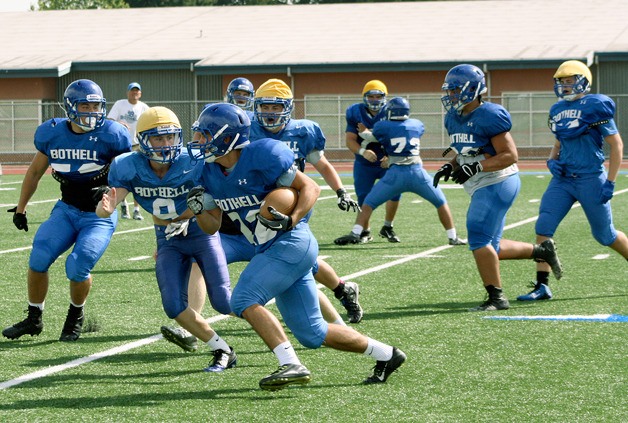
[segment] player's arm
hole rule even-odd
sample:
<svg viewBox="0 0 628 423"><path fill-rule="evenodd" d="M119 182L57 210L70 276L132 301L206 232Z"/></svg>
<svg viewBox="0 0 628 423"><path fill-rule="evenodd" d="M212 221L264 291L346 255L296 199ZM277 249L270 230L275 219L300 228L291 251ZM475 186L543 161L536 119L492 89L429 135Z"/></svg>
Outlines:
<svg viewBox="0 0 628 423"><path fill-rule="evenodd" d="M318 199L321 190L319 185L313 180L300 171L297 171L291 185L294 188L299 192L297 204L290 215L292 222L299 222L312 208Z"/></svg>
<svg viewBox="0 0 628 423"><path fill-rule="evenodd" d="M335 169L323 154L320 158L316 163L313 163L314 168L319 172L327 184L335 191L336 191L344 187Z"/></svg>
<svg viewBox="0 0 628 423"><path fill-rule="evenodd" d="M16 210L17 213L25 213L26 207L29 201L37 190L38 184L48 167L48 157L39 151L38 150L30 165L25 175L21 188L20 196Z"/></svg>
<svg viewBox="0 0 628 423"><path fill-rule="evenodd" d="M352 132L346 132L345 142L347 147L352 153L363 156L366 159L371 162L377 162L377 156L375 152L368 150L361 146L359 138L357 134Z"/></svg>
<svg viewBox="0 0 628 423"><path fill-rule="evenodd" d="M482 171L487 172L491 172L504 169L518 161L518 152L514 141L510 132L503 132L491 138L491 142L496 152L494 156L487 157L485 160L481 161Z"/></svg>
<svg viewBox="0 0 628 423"><path fill-rule="evenodd" d="M201 229L206 233L210 234L214 234L219 231L221 225L222 217L222 210L218 208L216 208L209 210L203 210L200 214L196 215L198 224Z"/></svg>
<svg viewBox="0 0 628 423"><path fill-rule="evenodd" d="M615 181L620 169L622 163L623 147L623 141L619 133L614 134L606 136L604 139L606 143L608 143L610 147L609 162L607 180L613 182Z"/></svg>
<svg viewBox="0 0 628 423"><path fill-rule="evenodd" d="M124 200L127 195L129 191L127 189L120 187L117 188L113 187L110 190L102 193L102 199L98 203L96 207L96 215L102 218L107 218L111 216L115 211L118 204Z"/></svg>

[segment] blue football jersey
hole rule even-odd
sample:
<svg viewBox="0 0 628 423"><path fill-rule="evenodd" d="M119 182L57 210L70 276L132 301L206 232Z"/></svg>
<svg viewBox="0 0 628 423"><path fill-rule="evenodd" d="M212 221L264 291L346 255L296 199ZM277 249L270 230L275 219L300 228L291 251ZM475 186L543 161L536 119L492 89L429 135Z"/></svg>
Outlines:
<svg viewBox="0 0 628 423"><path fill-rule="evenodd" d="M459 165L480 161L484 159L483 154L495 155L496 151L492 144L491 139L499 134L510 131L512 125L510 115L506 109L499 105L493 103L483 102L480 106L467 115L459 115L456 111L446 113L444 124L450 137L451 147L457 154L456 159ZM492 172L479 172L463 184L465 191L471 195L479 188L499 183L518 172L518 167L514 164L504 169Z"/></svg>
<svg viewBox="0 0 628 423"><path fill-rule="evenodd" d="M599 94L591 94L574 101L560 100L551 107L549 117L550 128L560 143L559 161L565 166L565 171L569 174L599 173L604 171L603 163L605 159L603 149L604 137L618 133L613 117L615 112L615 104L609 97Z"/></svg>
<svg viewBox="0 0 628 423"><path fill-rule="evenodd" d="M131 151L131 137L128 130L123 126L116 122L105 120L104 125L89 132L78 134L72 131L67 118L60 119L54 118L43 123L36 129L34 143L37 150L46 155L52 168L70 182L87 183L118 155Z"/></svg>
<svg viewBox="0 0 628 423"><path fill-rule="evenodd" d="M372 133L385 150L386 154L390 156L407 157L420 155L420 139L425 131L424 125L421 121L414 119L407 119L402 121L394 121L382 120L376 123L373 128Z"/></svg>
<svg viewBox="0 0 628 423"><path fill-rule="evenodd" d="M324 151L326 139L319 125L315 122L306 119L300 120L291 119L285 127L280 131L276 133L269 132L257 121L252 121L249 139L252 141L265 138L270 138L284 142L294 153L294 159L297 163L300 170L304 170L306 159L309 153L315 150L320 151Z"/></svg>
<svg viewBox="0 0 628 423"><path fill-rule="evenodd" d="M371 115L364 103L355 103L347 108L346 113L346 121L347 123L345 132L350 132L356 134L362 147L373 151L377 154L378 162L372 163L359 155L355 156L357 160L368 166L380 167L381 163L381 159L385 156L384 150L379 143L374 142L364 145L363 140L358 131L358 123L362 123L367 128L372 130L375 124L376 123L384 118L383 108L374 116Z"/></svg>
<svg viewBox="0 0 628 423"><path fill-rule="evenodd" d="M163 220L171 220L183 214L187 208L187 194L191 188L200 184L203 167L202 162L193 161L184 149L171 165L168 171L163 178L158 177L150 166L149 160L139 152L128 153L116 158L111 166L109 174L109 185L115 187L121 187L133 193L135 199L145 211Z"/></svg>
<svg viewBox="0 0 628 423"><path fill-rule="evenodd" d="M249 144L242 149L240 158L232 170L226 174L218 163L206 163L202 173L203 185L208 193L212 195L217 205L223 212L228 214L232 221L238 225L241 231L250 243L261 246L262 251L270 245L272 240L281 232L272 231L257 222L256 216L259 212L261 202L270 191L278 187L278 181L280 177L294 167L294 153L284 144L272 139L264 138Z"/></svg>

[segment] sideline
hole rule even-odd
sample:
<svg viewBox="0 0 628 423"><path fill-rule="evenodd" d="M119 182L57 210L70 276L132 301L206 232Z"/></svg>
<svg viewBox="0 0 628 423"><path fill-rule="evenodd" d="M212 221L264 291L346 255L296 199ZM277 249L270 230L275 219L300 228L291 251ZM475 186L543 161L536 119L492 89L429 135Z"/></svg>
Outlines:
<svg viewBox="0 0 628 423"><path fill-rule="evenodd" d="M157 341L164 338L160 333L140 340L129 343L85 357L73 360L67 363L47 368L34 372L0 383L0 391L23 383L44 377L75 367L137 348ZM399 265L420 258L432 255L439 252L454 247L450 245L444 245L432 249L377 266L370 268L341 277L341 278L349 280L391 267ZM504 231L536 221L539 215L519 221L504 227ZM219 315L206 320L210 323L212 323L232 317L228 315ZM615 195L622 194L628 192L628 188L615 193ZM145 230L145 228L128 231L123 231L126 233L134 231ZM574 207L581 207L578 202ZM270 304L274 303L274 300L268 303Z"/></svg>

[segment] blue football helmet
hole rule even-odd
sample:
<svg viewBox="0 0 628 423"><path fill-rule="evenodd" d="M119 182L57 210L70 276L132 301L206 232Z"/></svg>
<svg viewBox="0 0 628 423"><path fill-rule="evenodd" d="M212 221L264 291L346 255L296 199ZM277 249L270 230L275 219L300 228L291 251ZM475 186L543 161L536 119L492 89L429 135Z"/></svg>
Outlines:
<svg viewBox="0 0 628 423"><path fill-rule="evenodd" d="M208 163L212 163L218 158L224 156L234 149L239 149L249 144L250 120L246 112L236 105L229 103L215 103L205 107L192 127L196 139L187 144L187 148L190 155L194 160L203 160Z"/></svg>
<svg viewBox="0 0 628 423"><path fill-rule="evenodd" d="M401 97L395 97L388 102L384 108L385 119L390 120L405 120L409 118L410 112L410 107L409 103L405 98Z"/></svg>
<svg viewBox="0 0 628 423"><path fill-rule="evenodd" d="M441 89L447 93L441 99L442 104L448 112L454 111L460 113L465 105L470 103L487 91L484 73L478 67L468 64L461 64L450 69L446 76Z"/></svg>
<svg viewBox="0 0 628 423"><path fill-rule="evenodd" d="M137 138L140 145L140 152L150 160L160 163L172 163L179 155L183 146L182 131L179 120L175 113L166 107L156 106L148 109L140 115L137 124ZM153 146L150 140L150 136L166 136L171 134L175 137L172 145Z"/></svg>
<svg viewBox="0 0 628 423"><path fill-rule="evenodd" d="M247 78L239 77L234 79L229 83L226 94L226 102L237 105L244 110L252 110L253 106L255 89L253 85ZM248 95L235 95L234 91L245 91Z"/></svg>
<svg viewBox="0 0 628 423"><path fill-rule="evenodd" d="M68 118L82 129L87 132L91 131L103 125L106 118L106 100L103 95L101 88L93 81L86 79L81 79L71 83L65 90L63 99L66 112ZM79 103L100 103L100 110L96 112L79 112L77 108Z"/></svg>

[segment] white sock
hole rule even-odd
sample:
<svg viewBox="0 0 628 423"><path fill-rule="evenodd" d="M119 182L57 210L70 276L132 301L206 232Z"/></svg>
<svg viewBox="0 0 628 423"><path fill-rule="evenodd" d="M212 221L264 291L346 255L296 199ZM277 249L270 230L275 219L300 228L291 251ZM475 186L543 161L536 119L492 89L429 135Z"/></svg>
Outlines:
<svg viewBox="0 0 628 423"><path fill-rule="evenodd" d="M77 308L81 308L84 307L85 303L85 302L81 304L76 304L71 301L70 300L70 304L75 307Z"/></svg>
<svg viewBox="0 0 628 423"><path fill-rule="evenodd" d="M44 309L44 303L46 302L38 303L33 303L29 301L28 303L30 307L31 306L36 307L43 311Z"/></svg>
<svg viewBox="0 0 628 423"><path fill-rule="evenodd" d="M384 220L384 226L387 226L392 228L393 226L393 221L390 221Z"/></svg>
<svg viewBox="0 0 628 423"><path fill-rule="evenodd" d="M215 333L210 340L206 343L210 348L212 351L219 350L229 352L232 350L229 346L219 335Z"/></svg>
<svg viewBox="0 0 628 423"><path fill-rule="evenodd" d="M379 361L389 361L392 357L393 351L393 347L370 338L368 338L368 343L367 348L363 354L366 356L371 357Z"/></svg>
<svg viewBox="0 0 628 423"><path fill-rule="evenodd" d="M282 366L288 364L301 364L292 345L289 340L285 342L280 344L272 350L276 356L279 362L279 365Z"/></svg>
<svg viewBox="0 0 628 423"><path fill-rule="evenodd" d="M352 233L358 235L356 236L360 236L363 231L363 227L360 225L356 224L356 226L355 224L352 230Z"/></svg>
<svg viewBox="0 0 628 423"><path fill-rule="evenodd" d="M141 209L137 206L135 206L134 208L134 212L135 211L139 212L140 210Z"/></svg>
<svg viewBox="0 0 628 423"><path fill-rule="evenodd" d="M347 325L341 317L340 317L335 321L332 323L335 324L343 326L347 326Z"/></svg>
<svg viewBox="0 0 628 423"><path fill-rule="evenodd" d="M457 233L455 228L451 228L453 229L447 229L446 232L449 239L456 239L457 237Z"/></svg>

